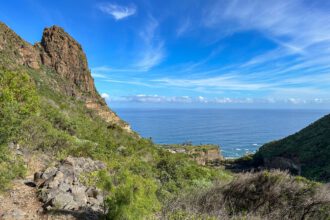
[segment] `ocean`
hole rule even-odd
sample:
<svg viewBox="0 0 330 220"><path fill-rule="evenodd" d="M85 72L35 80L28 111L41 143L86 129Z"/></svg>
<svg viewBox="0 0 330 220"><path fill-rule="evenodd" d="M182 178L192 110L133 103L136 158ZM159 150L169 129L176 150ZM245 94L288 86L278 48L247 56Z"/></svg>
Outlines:
<svg viewBox="0 0 330 220"><path fill-rule="evenodd" d="M275 140L283 138L300 130L330 112L326 110L255 110L250 109L246 110L240 109L139 109L119 108L114 110L121 118L130 124L132 128L145 138L151 138L157 144L165 144L191 142L194 144L215 144L220 146L222 153L225 157L238 157L248 153L254 152L265 143Z"/></svg>

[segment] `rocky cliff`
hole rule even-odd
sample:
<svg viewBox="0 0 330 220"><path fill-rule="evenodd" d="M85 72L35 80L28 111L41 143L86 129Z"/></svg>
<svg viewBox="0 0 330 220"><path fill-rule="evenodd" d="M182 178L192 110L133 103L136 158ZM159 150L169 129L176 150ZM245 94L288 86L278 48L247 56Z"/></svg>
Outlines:
<svg viewBox="0 0 330 220"><path fill-rule="evenodd" d="M195 161L200 165L217 165L220 161L224 159L220 151L220 147L216 145L200 145L196 146L192 145L186 145L182 144L184 145L166 145L162 147L165 147L169 152L174 153L183 153L188 155Z"/></svg>
<svg viewBox="0 0 330 220"><path fill-rule="evenodd" d="M67 96L72 96L85 102L86 107L94 111L107 122L116 124L128 131L131 132L129 125L121 120L115 113L108 108L104 100L99 94L96 89L88 65L86 56L80 44L60 27L54 26L44 29L41 41L33 46L26 42L7 26L0 22L0 56L1 64L14 69L19 65L23 65L35 70L42 71L43 67L51 69L66 81L67 85L57 85Z"/></svg>
<svg viewBox="0 0 330 220"><path fill-rule="evenodd" d="M91 77L91 73L88 68L87 59L85 54L82 49L81 45L76 41L68 34L61 28L56 26L53 26L49 28L45 28L42 37L41 42L36 44L35 47L39 49L41 62L43 65L47 66L56 70L56 72L74 84L84 93L88 93L96 98L97 94L94 84L93 78Z"/></svg>
<svg viewBox="0 0 330 220"><path fill-rule="evenodd" d="M0 54L1 58L0 60L0 64L4 65L10 68L14 68L15 65L24 65L34 69L39 69L41 64L40 57L38 51L31 45L25 41L7 26L4 23L0 22Z"/></svg>

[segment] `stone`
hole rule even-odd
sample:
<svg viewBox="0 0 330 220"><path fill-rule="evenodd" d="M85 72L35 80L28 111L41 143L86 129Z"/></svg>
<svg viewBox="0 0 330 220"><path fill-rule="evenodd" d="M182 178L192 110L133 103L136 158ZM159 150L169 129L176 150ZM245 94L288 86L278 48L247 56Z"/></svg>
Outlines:
<svg viewBox="0 0 330 220"><path fill-rule="evenodd" d="M24 220L25 218L26 213L23 211L19 209L15 209L8 212L4 213L1 217L0 219L7 220Z"/></svg>
<svg viewBox="0 0 330 220"><path fill-rule="evenodd" d="M55 167L49 167L42 173L35 173L35 180L38 180L40 176L45 181L39 185L39 198L44 204L44 208L48 210L56 209L71 210L90 209L97 212L102 212L103 208L103 197L101 194L100 190L95 187L87 187L81 183L79 178L81 174L92 172L106 168L105 164L100 161L95 161L89 158L82 158L68 157ZM48 179L44 178L48 177Z"/></svg>
<svg viewBox="0 0 330 220"><path fill-rule="evenodd" d="M72 191L71 186L72 185L70 185L65 182L61 182L58 187L58 189L62 192L69 192L71 189Z"/></svg>
<svg viewBox="0 0 330 220"><path fill-rule="evenodd" d="M54 181L59 181L59 182L63 181L64 175L61 171L57 171L54 177Z"/></svg>
<svg viewBox="0 0 330 220"><path fill-rule="evenodd" d="M58 188L60 184L61 183L57 180L52 180L54 181L50 181L48 185L48 188L53 189L54 188Z"/></svg>
<svg viewBox="0 0 330 220"><path fill-rule="evenodd" d="M56 174L57 170L55 167L50 167L48 168L42 173L41 178L46 180L47 179L51 178L52 177Z"/></svg>
<svg viewBox="0 0 330 220"><path fill-rule="evenodd" d="M86 191L86 187L82 186L78 187L79 186L74 186L72 189L72 193L74 200L75 201L79 204L83 205L82 206L86 204L87 202L87 196L85 192Z"/></svg>
<svg viewBox="0 0 330 220"><path fill-rule="evenodd" d="M99 191L94 187L89 187L86 191L86 193L88 197L97 198L97 196L99 193Z"/></svg>
<svg viewBox="0 0 330 220"><path fill-rule="evenodd" d="M35 181L38 185L39 182L42 178L42 172L36 172L34 175L34 183Z"/></svg>
<svg viewBox="0 0 330 220"><path fill-rule="evenodd" d="M52 200L52 205L57 209L63 209L69 204L71 208L75 208L76 207L71 207L73 202L73 196L69 193L65 193L63 192L56 195L55 196Z"/></svg>

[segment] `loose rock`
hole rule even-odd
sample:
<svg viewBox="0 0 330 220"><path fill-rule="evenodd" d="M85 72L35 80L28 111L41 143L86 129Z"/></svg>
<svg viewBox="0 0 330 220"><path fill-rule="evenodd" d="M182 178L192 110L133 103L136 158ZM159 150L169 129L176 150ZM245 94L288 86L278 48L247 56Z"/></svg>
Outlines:
<svg viewBox="0 0 330 220"><path fill-rule="evenodd" d="M106 168L105 164L99 161L94 161L89 158L79 158L69 157L56 166L47 168L44 172L34 174L34 180L39 189L39 197L44 204L44 208L51 211L52 209L73 211L90 209L96 212L102 212L103 210L103 198L101 191L94 187L88 187L82 184L79 179L81 174L88 173Z"/></svg>

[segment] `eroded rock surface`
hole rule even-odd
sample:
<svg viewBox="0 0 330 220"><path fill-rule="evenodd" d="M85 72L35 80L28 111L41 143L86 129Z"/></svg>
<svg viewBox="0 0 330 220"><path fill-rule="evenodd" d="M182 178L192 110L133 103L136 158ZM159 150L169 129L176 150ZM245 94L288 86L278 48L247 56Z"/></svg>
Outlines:
<svg viewBox="0 0 330 220"><path fill-rule="evenodd" d="M40 44L41 51L40 55L42 64L55 69L57 73L71 81L81 89L81 91L90 93L91 95L95 96L96 90L94 86L94 82L89 69L88 68L87 59L85 54L82 49L81 45L76 41L68 34L61 28L57 26L53 26L49 28L45 28L43 34L42 39Z"/></svg>
<svg viewBox="0 0 330 220"><path fill-rule="evenodd" d="M162 147L164 147L171 153L182 153L187 154L200 165L214 165L218 164L222 159L223 161L223 157L220 151L220 147L215 145L203 145L199 146L187 145L165 145Z"/></svg>
<svg viewBox="0 0 330 220"><path fill-rule="evenodd" d="M47 168L44 172L39 172L35 174L34 180L39 190L39 197L43 203L44 210L65 210L69 211L86 210L97 213L101 213L104 211L103 206L103 196L100 190L94 187L85 186L81 181L81 176L92 172L100 170L105 168L105 164L99 161L94 161L89 158L79 158L69 157L56 166Z"/></svg>
<svg viewBox="0 0 330 220"><path fill-rule="evenodd" d="M119 118L107 105L104 99L100 96L95 87L88 65L87 58L80 44L60 27L54 26L44 29L41 41L33 46L20 37L5 24L0 22L0 65L4 62L8 68L16 69L20 65L41 71L43 67L47 67L60 75L66 81L65 85L59 85L62 92L69 96L77 97L77 99L85 101L85 106L94 111L106 122L118 125L129 132L132 132L128 124Z"/></svg>
<svg viewBox="0 0 330 220"><path fill-rule="evenodd" d="M41 64L40 57L38 51L36 51L34 47L25 41L7 26L3 23L0 22L0 50L1 62L6 62L7 65L9 65L10 61L14 60L16 64L27 66L34 69L39 69Z"/></svg>

